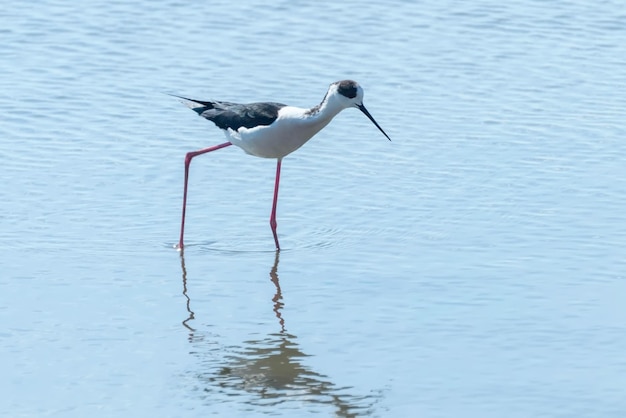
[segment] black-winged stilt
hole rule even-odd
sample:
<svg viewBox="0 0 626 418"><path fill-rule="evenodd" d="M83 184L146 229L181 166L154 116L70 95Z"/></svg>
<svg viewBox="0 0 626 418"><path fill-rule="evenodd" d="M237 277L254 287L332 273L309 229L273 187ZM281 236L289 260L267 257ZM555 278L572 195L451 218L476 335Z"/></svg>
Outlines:
<svg viewBox="0 0 626 418"><path fill-rule="evenodd" d="M282 158L298 149L329 123L341 111L354 106L365 114L384 135L390 140L388 136L363 105L364 90L356 81L344 80L331 84L321 103L309 109L300 108L272 102L241 104L219 101L206 101L194 100L179 96L174 96L184 100L185 104L201 116L211 121L224 132L229 141L221 144L191 152L186 153L183 203L180 238L178 248L182 250L184 233L189 167L193 157L235 144L249 154L260 157L277 159L277 163L273 203L270 219L270 223L277 250L281 250L276 230L276 213Z"/></svg>

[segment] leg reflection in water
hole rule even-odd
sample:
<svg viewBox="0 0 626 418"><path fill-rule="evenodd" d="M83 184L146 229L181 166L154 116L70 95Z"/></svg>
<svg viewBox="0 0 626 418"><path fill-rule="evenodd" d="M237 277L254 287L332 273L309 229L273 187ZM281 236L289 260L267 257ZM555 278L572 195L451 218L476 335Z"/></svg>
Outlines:
<svg viewBox="0 0 626 418"><path fill-rule="evenodd" d="M276 286L276 291L275 295L272 299L273 303L274 303L273 308L274 311L281 327L281 333L285 332L284 320L282 317L281 309L283 308L284 304L282 301L282 292L280 286L278 275L278 265L279 261L280 251L276 251L274 264L269 274L272 282Z"/></svg>
<svg viewBox="0 0 626 418"><path fill-rule="evenodd" d="M374 414L374 406L382 398L382 391L377 390L362 396L352 394L353 387L339 387L332 382L331 377L316 372L304 361L311 354L305 354L300 347L294 334L287 332L282 310L285 305L279 279L279 254L277 250L268 276L276 289L271 301L272 311L278 320L280 330L260 338L256 329L249 330L252 338L235 345L224 345L220 336L215 334L216 327L212 325L203 333L201 324L191 328L190 322L197 319L191 308L191 298L187 292L187 274L183 252L180 251L184 294L188 316L182 323L189 332L189 341L194 348L190 351L198 360L195 367L188 372L195 377L194 391L201 388L200 397L206 400L206 404L221 413L237 408L250 412L251 408L260 413L279 412L276 408L282 406L291 410L305 403L311 411L328 414L330 407L339 418ZM224 405L232 402L231 408ZM269 407L273 407L272 411L265 411Z"/></svg>

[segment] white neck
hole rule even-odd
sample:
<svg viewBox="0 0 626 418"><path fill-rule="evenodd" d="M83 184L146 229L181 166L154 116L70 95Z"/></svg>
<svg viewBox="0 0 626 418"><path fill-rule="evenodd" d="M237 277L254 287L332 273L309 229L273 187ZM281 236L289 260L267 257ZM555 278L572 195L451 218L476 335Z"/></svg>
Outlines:
<svg viewBox="0 0 626 418"><path fill-rule="evenodd" d="M341 104L334 100L329 100L328 101L326 97L320 104L310 109L305 112L310 119L318 123L322 123L321 128L325 126L339 113L346 108L340 105Z"/></svg>

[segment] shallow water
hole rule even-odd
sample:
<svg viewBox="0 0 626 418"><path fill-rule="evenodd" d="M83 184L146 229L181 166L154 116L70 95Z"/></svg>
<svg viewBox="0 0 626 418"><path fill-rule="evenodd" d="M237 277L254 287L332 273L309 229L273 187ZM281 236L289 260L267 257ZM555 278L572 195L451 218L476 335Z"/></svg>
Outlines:
<svg viewBox="0 0 626 418"><path fill-rule="evenodd" d="M626 15L621 2L479 2L291 3L204 4L88 1L78 5L48 0L29 8L11 0L0 14L0 175L0 269L0 415L17 417L66 416L287 416L558 417L621 417L626 409L625 322L626 169L625 156ZM249 157L233 146L195 159L192 163L185 252L174 251L179 229L184 154L225 140L219 131L163 92L241 102L271 100L304 107L318 104L331 81L355 78L366 88L365 105L394 141L390 143L359 111L347 110L301 150L283 160L277 230L284 248L277 257L268 223L276 162Z"/></svg>

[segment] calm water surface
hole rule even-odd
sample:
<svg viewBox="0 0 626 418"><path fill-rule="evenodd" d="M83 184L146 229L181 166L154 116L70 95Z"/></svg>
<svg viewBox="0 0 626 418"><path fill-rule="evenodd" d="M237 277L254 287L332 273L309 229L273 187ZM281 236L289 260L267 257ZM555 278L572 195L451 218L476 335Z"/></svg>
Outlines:
<svg viewBox="0 0 626 418"><path fill-rule="evenodd" d="M1 417L192 417L217 416L623 417L626 412L626 255L626 95L626 11L622 1L421 2L286 2L208 3L160 2L44 1L30 6L11 0L0 11L0 367ZM312 141L284 161L278 219L282 250L277 256L268 224L275 162L249 157L234 146L193 160L185 253L172 249L178 237L184 153L224 141L222 133L163 92L241 102L271 100L306 107L319 103L331 81L357 79L366 89L365 105L392 138L391 144L358 111L346 110Z"/></svg>

